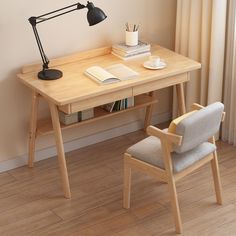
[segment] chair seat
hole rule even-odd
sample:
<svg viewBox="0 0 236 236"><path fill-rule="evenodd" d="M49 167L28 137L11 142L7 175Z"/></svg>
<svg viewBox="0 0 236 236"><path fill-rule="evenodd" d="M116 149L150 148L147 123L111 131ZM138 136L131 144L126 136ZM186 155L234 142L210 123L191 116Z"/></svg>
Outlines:
<svg viewBox="0 0 236 236"><path fill-rule="evenodd" d="M153 136L149 136L149 137L137 143L129 148L128 148L126 152L135 158L158 167L165 169L163 160L162 156L161 143L159 138ZM216 146L213 144L208 142L204 142L195 148L186 152L182 153L178 153L174 152L171 153L172 157L173 169L174 173L175 173L179 172L195 163L214 151L216 150Z"/></svg>

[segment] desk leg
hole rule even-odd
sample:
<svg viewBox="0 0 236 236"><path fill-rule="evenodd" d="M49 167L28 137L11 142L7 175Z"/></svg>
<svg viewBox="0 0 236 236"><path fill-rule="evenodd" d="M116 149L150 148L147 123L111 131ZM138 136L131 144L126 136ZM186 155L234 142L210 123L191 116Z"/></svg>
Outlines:
<svg viewBox="0 0 236 236"><path fill-rule="evenodd" d="M29 167L33 167L34 163L35 155L35 144L36 136L37 122L37 118L39 99L39 95L35 92L33 92L32 95L31 116L30 121L29 143L28 144L28 165Z"/></svg>
<svg viewBox="0 0 236 236"><path fill-rule="evenodd" d="M177 96L178 102L178 106L180 115L182 115L186 113L186 107L185 103L184 88L183 83L176 85Z"/></svg>
<svg viewBox="0 0 236 236"><path fill-rule="evenodd" d="M151 126L151 121L153 109L153 105L153 104L146 107L146 111L144 125L144 130L146 130L146 129L150 124ZM153 97L154 96L154 92L150 92L149 95L149 96Z"/></svg>
<svg viewBox="0 0 236 236"><path fill-rule="evenodd" d="M62 180L64 195L65 198L71 198L71 194L70 190L69 181L65 156L63 142L61 130L59 119L57 106L54 104L50 102L49 103L49 104L51 115L54 133L56 143L58 159L60 171L61 176Z"/></svg>

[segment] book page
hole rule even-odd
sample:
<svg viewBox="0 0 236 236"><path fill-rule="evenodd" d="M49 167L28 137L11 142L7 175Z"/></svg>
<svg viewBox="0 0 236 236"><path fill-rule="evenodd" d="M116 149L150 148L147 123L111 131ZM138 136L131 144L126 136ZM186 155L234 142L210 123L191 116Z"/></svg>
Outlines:
<svg viewBox="0 0 236 236"><path fill-rule="evenodd" d="M105 80L114 79L112 78L117 79L114 75L105 70L99 66L91 66L93 67L89 67L85 72L93 77L94 77L98 80L102 82L107 81Z"/></svg>
<svg viewBox="0 0 236 236"><path fill-rule="evenodd" d="M107 71L112 74L116 77L123 81L126 80L134 78L138 76L139 74L135 71L128 67L122 64L117 64L110 66L104 69Z"/></svg>

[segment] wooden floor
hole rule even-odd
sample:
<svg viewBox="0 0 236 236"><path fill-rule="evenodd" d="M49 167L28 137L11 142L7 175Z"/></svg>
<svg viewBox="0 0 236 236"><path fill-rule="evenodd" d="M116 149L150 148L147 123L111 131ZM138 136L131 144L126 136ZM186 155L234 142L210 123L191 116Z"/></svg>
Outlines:
<svg viewBox="0 0 236 236"><path fill-rule="evenodd" d="M175 235L173 222L171 216L169 198L166 184L162 184L147 176L134 172L132 181L131 210L122 209L122 155L126 148L145 137L144 132L139 131L68 153L67 160L72 191L72 200L67 200L63 198L60 184L56 157L36 163L34 169L23 167L0 174L0 236L6 236L10 235L25 236L29 235L36 236L46 236L50 235L63 236L67 235L84 236L110 235L115 236L154 236ZM218 150L222 180L224 205L220 206L216 205L210 166L208 165L182 180L177 185L181 214L183 221L184 235L204 236L208 235L221 236L231 236L236 235L236 148L222 142L218 142Z"/></svg>

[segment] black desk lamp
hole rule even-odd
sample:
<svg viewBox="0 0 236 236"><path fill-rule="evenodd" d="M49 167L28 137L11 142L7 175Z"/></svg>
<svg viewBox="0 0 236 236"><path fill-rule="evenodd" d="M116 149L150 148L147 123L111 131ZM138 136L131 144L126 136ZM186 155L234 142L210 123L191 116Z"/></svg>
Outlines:
<svg viewBox="0 0 236 236"><path fill-rule="evenodd" d="M61 78L64 74L59 70L53 69L49 69L48 65L49 61L46 55L42 46L41 40L40 40L36 26L36 25L40 23L54 18L68 13L73 11L78 10L85 8L89 9L88 10L87 15L87 19L90 27L102 21L107 18L107 17L103 11L99 8L95 7L93 3L88 1L86 6L79 3L74 4L54 11L35 17L34 16L29 18L29 21L32 26L37 43L43 63L43 70L38 73L38 78L44 80L53 80Z"/></svg>

